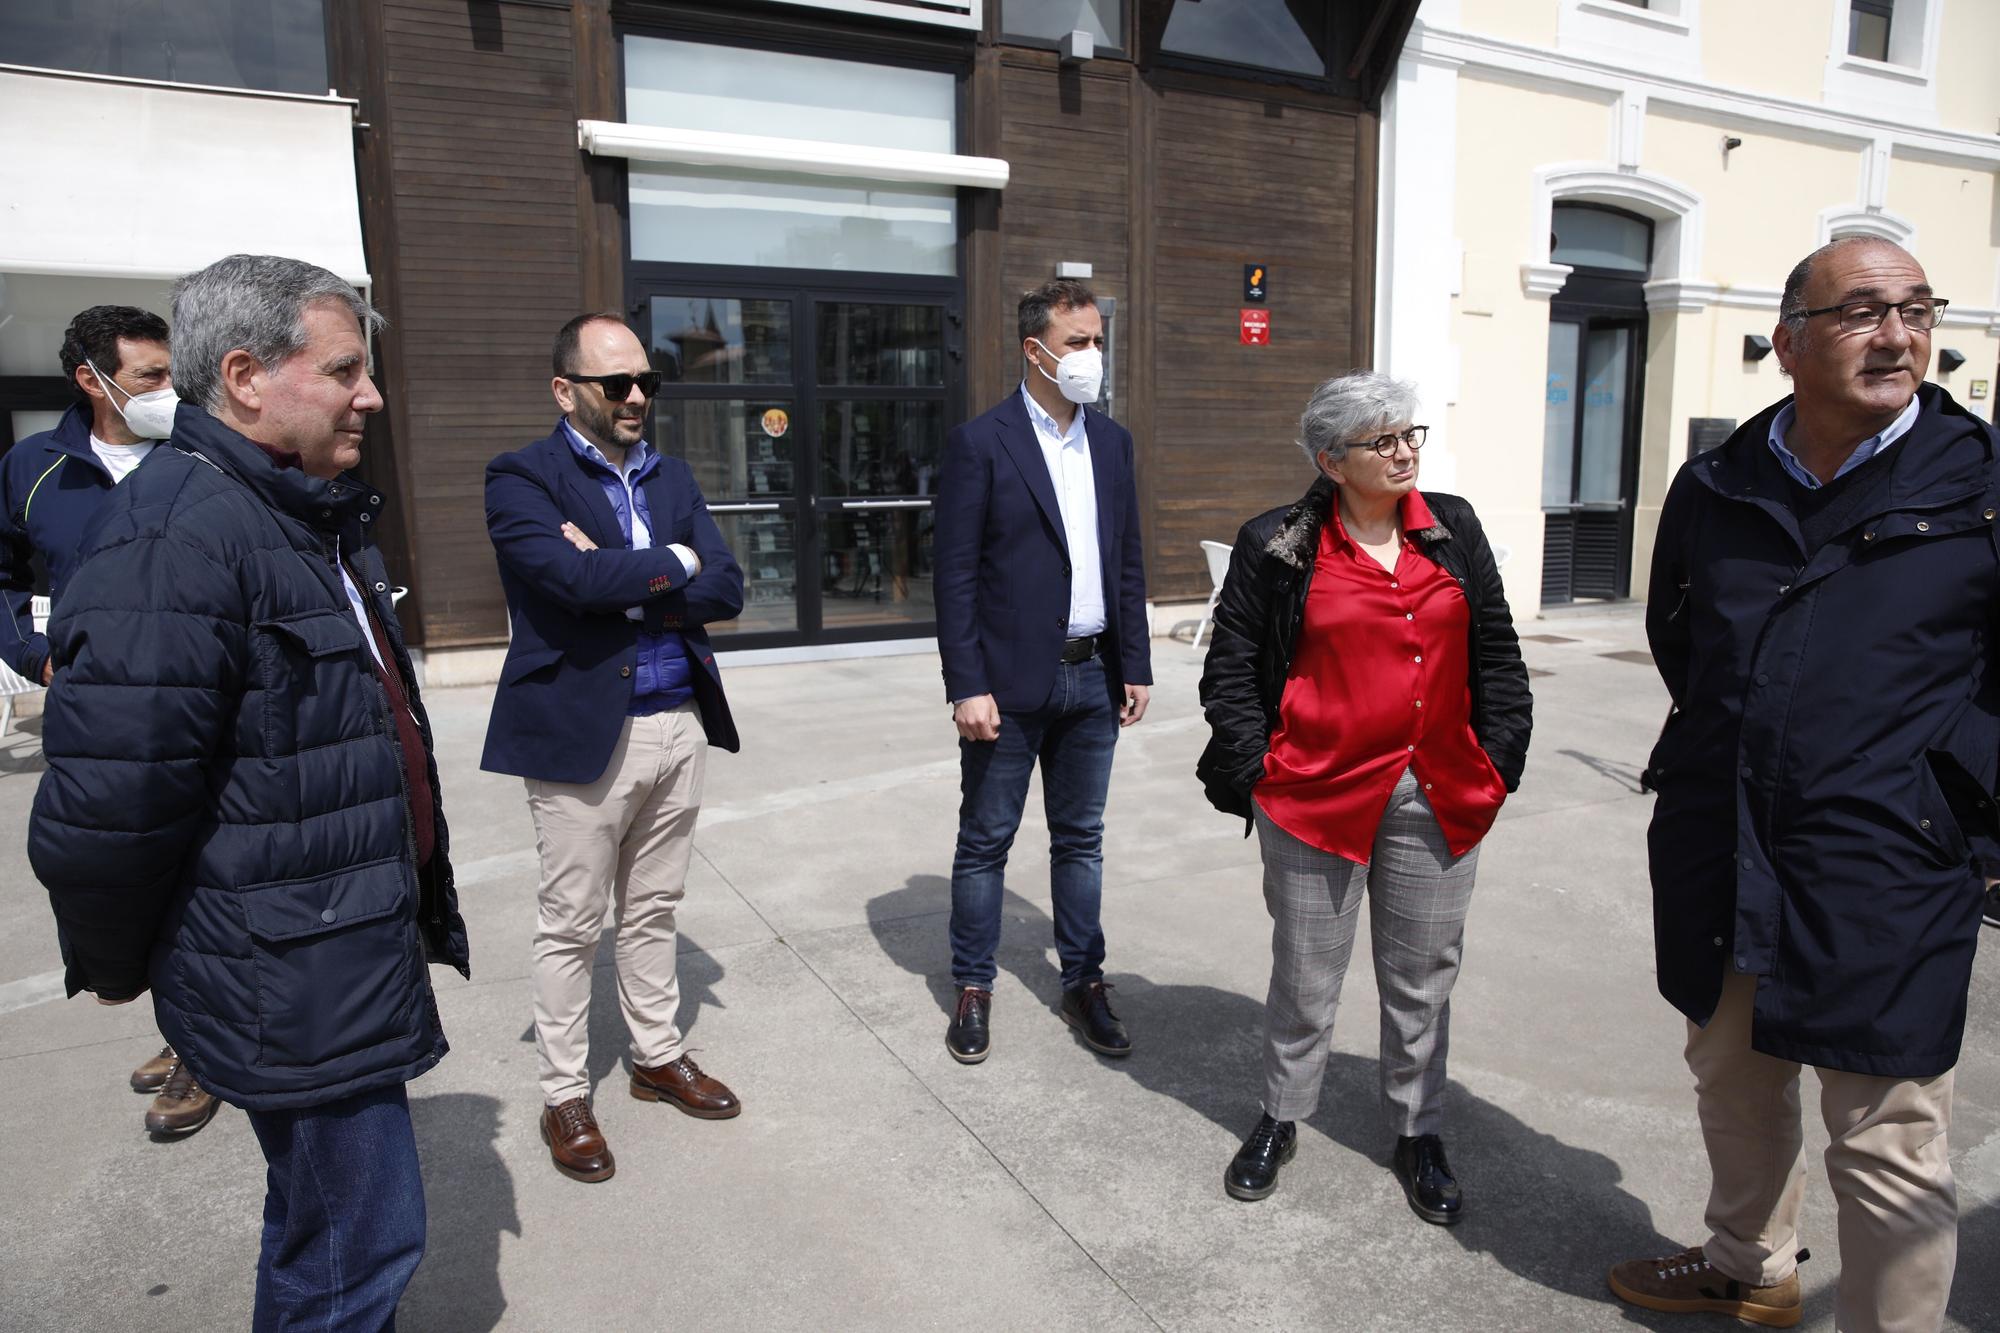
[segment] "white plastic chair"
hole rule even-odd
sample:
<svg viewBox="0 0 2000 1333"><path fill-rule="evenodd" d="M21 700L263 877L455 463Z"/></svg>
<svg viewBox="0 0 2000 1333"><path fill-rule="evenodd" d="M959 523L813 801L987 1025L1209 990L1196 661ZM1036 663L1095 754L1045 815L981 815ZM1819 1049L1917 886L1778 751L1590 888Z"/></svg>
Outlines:
<svg viewBox="0 0 2000 1333"><path fill-rule="evenodd" d="M14 712L14 700L17 696L44 689L40 682L27 680L0 662L0 737L4 737L10 728ZM34 632L45 633L50 612L50 599L42 595L31 598L31 619Z"/></svg>
<svg viewBox="0 0 2000 1333"><path fill-rule="evenodd" d="M1204 540L1199 543L1205 555L1212 582L1212 591L1194 635L1192 645L1195 652L1200 650L1204 631L1212 624L1214 610L1218 602L1229 567L1232 548L1226 543Z"/></svg>

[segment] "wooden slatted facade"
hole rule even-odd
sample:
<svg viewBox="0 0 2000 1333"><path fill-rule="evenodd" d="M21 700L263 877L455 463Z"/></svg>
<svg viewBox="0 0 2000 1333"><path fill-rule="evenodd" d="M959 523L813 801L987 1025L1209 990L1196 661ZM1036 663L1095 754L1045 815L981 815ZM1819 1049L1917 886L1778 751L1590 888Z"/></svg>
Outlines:
<svg viewBox="0 0 2000 1333"><path fill-rule="evenodd" d="M1156 600L1202 599L1210 587L1198 541L1229 538L1243 517L1296 496L1308 474L1288 444L1307 391L1320 378L1370 358L1376 120L1360 96L1112 57L1064 66L1053 52L1000 42L997 1L982 33L945 31L827 11L712 0L364 0L329 19L339 89L362 100L360 145L367 247L391 330L382 343L391 410L371 444L374 471L393 472L412 594L405 616L430 650L502 642L507 628L479 498L485 461L545 432L553 419L546 356L552 330L578 310L621 305L625 291L624 165L578 151L576 120L620 118L621 32L656 32L874 60L915 59L962 68L961 151L1006 158L1013 174L1005 192L962 191L966 415L983 410L1018 381L1013 298L1070 259L1092 263L1094 287L1117 300L1117 413L1137 437L1151 589ZM1243 347L1236 336L1245 262L1271 267L1272 346ZM1416 2L1381 0L1385 21L1367 25L1379 49L1339 87L1381 86ZM1130 46L1145 48L1144 19L1134 18Z"/></svg>

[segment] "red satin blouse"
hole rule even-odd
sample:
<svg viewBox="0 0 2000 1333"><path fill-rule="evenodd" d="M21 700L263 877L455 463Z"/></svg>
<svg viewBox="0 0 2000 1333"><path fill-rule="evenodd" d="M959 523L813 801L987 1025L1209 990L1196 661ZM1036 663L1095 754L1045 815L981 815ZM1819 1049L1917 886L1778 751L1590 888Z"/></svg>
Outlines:
<svg viewBox="0 0 2000 1333"><path fill-rule="evenodd" d="M1336 506L1321 535L1303 619L1256 800L1270 820L1308 844L1366 866L1389 798L1405 770L1413 767L1454 857L1472 849L1489 830L1505 797L1505 787L1472 730L1468 651L1469 606L1455 579L1417 549L1417 541L1406 542L1392 573L1348 538ZM1412 490L1400 503L1405 534L1434 525L1422 495Z"/></svg>

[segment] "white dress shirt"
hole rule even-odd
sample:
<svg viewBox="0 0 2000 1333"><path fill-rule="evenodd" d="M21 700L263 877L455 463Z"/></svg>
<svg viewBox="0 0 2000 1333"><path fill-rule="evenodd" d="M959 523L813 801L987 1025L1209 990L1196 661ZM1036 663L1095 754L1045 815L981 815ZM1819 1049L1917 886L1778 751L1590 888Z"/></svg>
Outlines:
<svg viewBox="0 0 2000 1333"><path fill-rule="evenodd" d="M1914 394L1904 411L1881 432L1862 441L1836 471L1834 479L1838 479L1894 444L1913 426L1919 411L1919 398ZM1820 489L1823 483L1802 465L1785 443L1796 416L1793 404L1787 403L1774 419L1769 434L1769 445L1788 475L1807 489Z"/></svg>
<svg viewBox="0 0 2000 1333"><path fill-rule="evenodd" d="M1020 391L1053 483L1061 515L1071 570L1071 594L1067 635L1072 638L1100 634L1107 628L1093 470L1085 424L1086 407L1078 406L1067 431L1035 401L1024 380Z"/></svg>

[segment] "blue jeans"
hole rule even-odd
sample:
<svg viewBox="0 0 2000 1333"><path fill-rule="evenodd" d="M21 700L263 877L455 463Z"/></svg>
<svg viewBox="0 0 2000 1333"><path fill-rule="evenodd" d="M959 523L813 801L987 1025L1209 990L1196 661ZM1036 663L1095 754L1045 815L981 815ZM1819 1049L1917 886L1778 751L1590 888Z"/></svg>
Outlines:
<svg viewBox="0 0 2000 1333"><path fill-rule="evenodd" d="M998 738L990 743L960 740L962 800L952 879L951 945L954 983L991 989L996 975L995 956L1000 937L1006 860L1021 819L1032 770L1040 760L1050 841L1054 933L1065 989L1101 978L1105 947L1100 920L1103 815L1119 722L1101 659L1059 665L1051 699L1038 711L1002 713Z"/></svg>
<svg viewBox="0 0 2000 1333"><path fill-rule="evenodd" d="M393 1329L397 1305L425 1251L426 1211L415 1143L404 1086L399 1085L322 1105L291 1111L252 1111L247 1114L267 1161L267 1192L252 1325L256 1333L309 1330L367 1333Z"/></svg>

